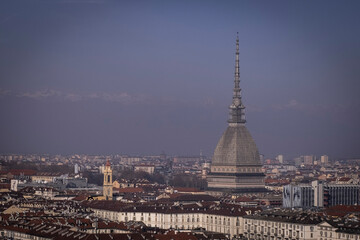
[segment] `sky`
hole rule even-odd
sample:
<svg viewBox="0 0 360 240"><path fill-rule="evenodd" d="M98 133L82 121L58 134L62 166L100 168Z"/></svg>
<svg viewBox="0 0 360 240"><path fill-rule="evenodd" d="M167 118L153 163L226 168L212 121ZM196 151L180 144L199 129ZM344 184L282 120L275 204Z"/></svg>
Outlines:
<svg viewBox="0 0 360 240"><path fill-rule="evenodd" d="M239 32L240 46L240 67L243 102L246 107L247 126L261 153L270 158L282 153L286 159L302 155L328 155L332 158L360 158L360 99L359 95L360 85L360 1L206 1L196 0L172 1L34 0L1 0L0 5L0 153L101 154L144 154L197 155L201 152L210 157L227 126L228 108L231 102L234 74L236 33Z"/></svg>

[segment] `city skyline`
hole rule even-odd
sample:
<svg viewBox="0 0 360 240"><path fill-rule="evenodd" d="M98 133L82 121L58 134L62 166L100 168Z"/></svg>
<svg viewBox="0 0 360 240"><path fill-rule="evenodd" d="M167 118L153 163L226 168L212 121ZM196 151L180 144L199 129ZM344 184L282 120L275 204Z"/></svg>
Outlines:
<svg viewBox="0 0 360 240"><path fill-rule="evenodd" d="M240 82L248 127L257 143L260 153L271 157L282 153L286 157L311 154L335 157L360 157L357 144L360 140L358 122L360 118L358 93L360 72L356 65L360 59L360 32L356 26L360 19L356 11L359 2L316 1L311 3L279 1L271 2L230 1L226 4L214 1L180 2L144 1L76 1L1 1L0 6L0 29L4 34L0 39L0 110L3 116L0 120L0 153L15 152L26 153L37 152L66 154L77 153L109 154L114 153L141 154L158 154L163 151L171 155L182 154L198 154L201 150L207 155L211 156L228 118L227 108L231 100L234 70L234 40L238 31L240 42Z"/></svg>

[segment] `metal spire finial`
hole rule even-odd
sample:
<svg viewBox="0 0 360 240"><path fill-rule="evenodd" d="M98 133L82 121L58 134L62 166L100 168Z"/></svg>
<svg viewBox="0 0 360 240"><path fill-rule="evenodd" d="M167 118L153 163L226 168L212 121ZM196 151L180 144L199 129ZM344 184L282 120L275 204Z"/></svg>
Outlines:
<svg viewBox="0 0 360 240"><path fill-rule="evenodd" d="M239 38L238 33L237 31L236 45L236 49L235 68L234 87L233 94L233 99L232 103L229 108L230 110L230 117L228 121L230 125L244 124L246 122L245 118L245 114L244 111L245 107L242 103L241 98L240 79L240 75L239 54Z"/></svg>

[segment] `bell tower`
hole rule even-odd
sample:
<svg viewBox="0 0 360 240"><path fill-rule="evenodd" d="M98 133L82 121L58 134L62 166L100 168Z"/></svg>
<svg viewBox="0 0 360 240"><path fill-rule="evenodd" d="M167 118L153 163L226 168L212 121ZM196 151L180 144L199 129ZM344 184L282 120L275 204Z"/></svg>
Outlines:
<svg viewBox="0 0 360 240"><path fill-rule="evenodd" d="M103 172L104 176L103 187L103 195L105 199L106 200L112 200L113 196L113 190L112 173L111 165L109 161L109 160L107 160L105 168Z"/></svg>

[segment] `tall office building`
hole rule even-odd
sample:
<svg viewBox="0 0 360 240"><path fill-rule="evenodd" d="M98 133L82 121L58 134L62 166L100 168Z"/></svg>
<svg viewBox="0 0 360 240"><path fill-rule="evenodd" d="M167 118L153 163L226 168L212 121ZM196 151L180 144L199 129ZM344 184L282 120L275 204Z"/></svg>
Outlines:
<svg viewBox="0 0 360 240"><path fill-rule="evenodd" d="M285 163L284 162L284 158L283 155L278 155L276 158L277 161L281 164Z"/></svg>
<svg viewBox="0 0 360 240"><path fill-rule="evenodd" d="M303 161L302 157L296 157L298 158L294 158L294 162L295 166L301 166L303 162Z"/></svg>
<svg viewBox="0 0 360 240"><path fill-rule="evenodd" d="M307 184L302 184L298 185L292 184L290 184L283 187L283 207L287 208L298 207L311 208L314 204L314 192L311 185Z"/></svg>
<svg viewBox="0 0 360 240"><path fill-rule="evenodd" d="M313 165L314 163L314 156L312 155L306 155L308 156L303 156L304 161L303 159L303 161L305 165Z"/></svg>
<svg viewBox="0 0 360 240"><path fill-rule="evenodd" d="M318 207L322 207L340 205L360 205L360 186L356 184L336 184L324 183L316 180L309 184L301 184L297 185L293 184L290 184L283 187L283 206L288 208L297 207L305 208Z"/></svg>
<svg viewBox="0 0 360 240"><path fill-rule="evenodd" d="M228 127L220 139L215 149L211 165L210 172L207 177L208 185L208 191L216 193L225 192L239 193L244 192L252 192L265 191L264 180L264 174L262 171L262 165L257 147L253 139L245 125L245 107L242 102L241 94L240 81L239 52L239 39L237 36L236 43L235 78L234 81L233 98L232 103L229 107L230 115L228 122Z"/></svg>
<svg viewBox="0 0 360 240"><path fill-rule="evenodd" d="M320 159L321 164L325 165L328 164L328 156L326 155L322 155Z"/></svg>

